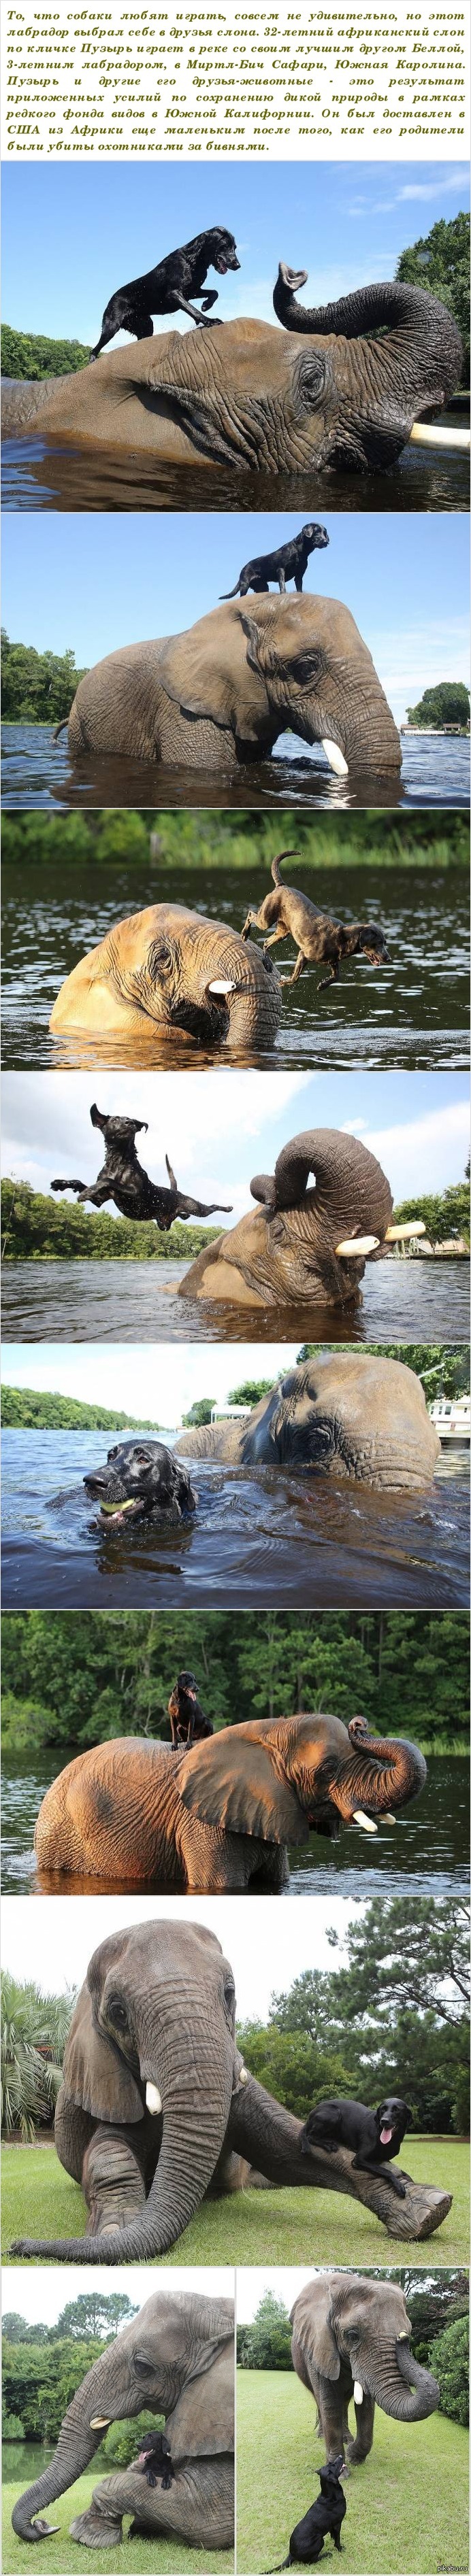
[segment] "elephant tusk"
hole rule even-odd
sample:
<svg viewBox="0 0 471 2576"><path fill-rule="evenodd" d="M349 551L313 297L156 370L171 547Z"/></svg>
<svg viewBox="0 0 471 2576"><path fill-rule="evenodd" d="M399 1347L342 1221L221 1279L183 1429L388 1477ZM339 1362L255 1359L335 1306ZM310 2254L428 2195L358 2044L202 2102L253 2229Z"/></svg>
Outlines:
<svg viewBox="0 0 471 2576"><path fill-rule="evenodd" d="M94 2431L108 2428L112 2419L96 2417L98 2418L90 2419L90 2429Z"/></svg>
<svg viewBox="0 0 471 2576"><path fill-rule="evenodd" d="M249 2080L249 2072L244 2064L240 2068L238 2080L241 2085L245 2085Z"/></svg>
<svg viewBox="0 0 471 2576"><path fill-rule="evenodd" d="M391 1827L395 1827L396 1823L396 1818L393 1813L389 1811L385 1811L382 1817L382 1822L383 1822Z"/></svg>
<svg viewBox="0 0 471 2576"><path fill-rule="evenodd" d="M337 744L329 738L322 738L322 747L330 766L336 775L345 778L348 774L348 765Z"/></svg>
<svg viewBox="0 0 471 2576"><path fill-rule="evenodd" d="M362 2405L364 2392L361 2383L355 2379L354 2386L354 2399L356 2406Z"/></svg>
<svg viewBox="0 0 471 2576"><path fill-rule="evenodd" d="M208 987L209 992L218 995L224 996L230 994L234 988L234 982L221 979L219 980L213 980Z"/></svg>
<svg viewBox="0 0 471 2576"><path fill-rule="evenodd" d="M400 1225L392 1225L387 1228L384 1240L388 1242L424 1235L426 1231L426 1227L423 1221L418 1220Z"/></svg>
<svg viewBox="0 0 471 2576"><path fill-rule="evenodd" d="M159 2115L162 2111L162 2101L158 2088L151 2082L146 2083L146 2108L154 2115Z"/></svg>
<svg viewBox="0 0 471 2576"><path fill-rule="evenodd" d="M471 431L453 427L448 429L432 424L414 423L410 434L409 443L417 443L435 448L443 448L450 451L469 452L471 441Z"/></svg>
<svg viewBox="0 0 471 2576"><path fill-rule="evenodd" d="M369 1235L357 1238L345 1239L335 1247L336 1257L355 1257L360 1258L365 1257L379 1246L380 1239Z"/></svg>
<svg viewBox="0 0 471 2576"><path fill-rule="evenodd" d="M356 1822L364 1830L370 1833L376 1834L378 1829L376 1822L368 1817L362 1810L353 1811L352 1820Z"/></svg>

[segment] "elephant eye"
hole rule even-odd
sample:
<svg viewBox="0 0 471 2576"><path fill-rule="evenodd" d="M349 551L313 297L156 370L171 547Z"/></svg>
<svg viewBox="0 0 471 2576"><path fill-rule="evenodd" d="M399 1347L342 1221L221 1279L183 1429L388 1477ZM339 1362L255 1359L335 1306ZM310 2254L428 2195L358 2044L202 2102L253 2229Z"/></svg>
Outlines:
<svg viewBox="0 0 471 2576"><path fill-rule="evenodd" d="M225 1984L223 1989L225 2005L229 2011L232 2011L235 2000L235 1987L233 1981L228 1980Z"/></svg>
<svg viewBox="0 0 471 2576"><path fill-rule="evenodd" d="M293 660L293 671L296 678L301 684L309 685L314 681L324 667L324 659L321 651L306 651Z"/></svg>
<svg viewBox="0 0 471 2576"><path fill-rule="evenodd" d="M147 965L150 978L158 980L160 975L170 967L172 962L172 950L166 939L153 943L148 953Z"/></svg>
<svg viewBox="0 0 471 2576"><path fill-rule="evenodd" d="M108 2003L108 2016L119 2029L127 2029L127 2015L126 2010L120 1998L113 1996Z"/></svg>
<svg viewBox="0 0 471 2576"><path fill-rule="evenodd" d="M135 2352L134 2356L135 2366L141 2374L146 2374L153 2375L154 2371L154 2366L151 2360L139 2352Z"/></svg>
<svg viewBox="0 0 471 2576"><path fill-rule="evenodd" d="M358 2328L350 2327L351 2328L346 2327L344 2330L345 2341L353 2345L359 2344L360 2340L360 2331Z"/></svg>

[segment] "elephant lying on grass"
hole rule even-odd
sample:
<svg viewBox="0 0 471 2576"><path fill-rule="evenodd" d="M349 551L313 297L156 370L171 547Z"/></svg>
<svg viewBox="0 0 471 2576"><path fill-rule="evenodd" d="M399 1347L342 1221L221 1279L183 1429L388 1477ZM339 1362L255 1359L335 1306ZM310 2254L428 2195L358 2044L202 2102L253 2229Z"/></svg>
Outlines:
<svg viewBox="0 0 471 2576"><path fill-rule="evenodd" d="M175 1455L223 1460L244 1466L266 1464L292 1470L315 1469L338 1478L355 1479L380 1490L419 1490L432 1480L441 1448L438 1436L428 1414L421 1380L402 1362L339 1348L334 1353L322 1352L296 1367L259 1402L243 1425L229 1420L180 1432L175 1447Z"/></svg>
<svg viewBox="0 0 471 2576"><path fill-rule="evenodd" d="M202 1250L180 1283L179 1295L260 1307L317 1302L335 1308L359 1304L366 1257L378 1259L386 1248L393 1209L392 1191L378 1161L360 1141L334 1129L301 1132L284 1147L276 1162L274 1176L256 1175L250 1183L251 1195L261 1206ZM315 1187L308 1190L309 1175L314 1175Z"/></svg>
<svg viewBox="0 0 471 2576"><path fill-rule="evenodd" d="M155 904L118 922L69 974L56 1000L49 1025L54 1034L80 1029L91 1030L99 1037L120 1030L125 1038L141 1034L154 1025L160 1037L178 1037L183 1049L199 1043L208 1048L272 1047L282 1014L282 986L276 969L227 925L211 921L179 904Z"/></svg>
<svg viewBox="0 0 471 2576"><path fill-rule="evenodd" d="M217 330L161 333L134 346L115 349L100 365L63 378L12 386L3 396L4 435L65 436L187 465L190 461L254 472L310 475L315 468L386 469L398 458L420 410L442 405L460 382L463 348L452 316L431 294L399 282L363 288L326 309L311 313L294 302L294 290L304 283L305 272L293 272L281 263L273 301L280 328L244 317L221 325ZM369 335L379 327L383 336L375 343Z"/></svg>
<svg viewBox="0 0 471 2576"><path fill-rule="evenodd" d="M401 2288L385 2276L381 2279L335 2270L319 2274L303 2287L291 2310L293 2365L303 2386L312 2393L318 2408L320 2437L325 2444L327 2459L342 2448L347 2466L361 2464L369 2454L373 2440L375 2401L387 2415L407 2425L422 2421L438 2407L441 2395L436 2379L413 2358L410 2347L410 2324ZM356 2438L349 2433L348 2407L355 2398Z"/></svg>
<svg viewBox="0 0 471 2576"><path fill-rule="evenodd" d="M342 1827L356 1823L375 1833L377 1817L393 1824L395 1813L421 1792L427 1775L422 1752L406 1741L370 1737L366 1721L358 1714L347 1727L334 1715L303 1714L288 1717L255 1719L221 1730L190 1750L176 1752L159 1742L127 1737L96 1745L75 1758L46 1791L36 1823L34 1841L39 1869L47 1873L157 1884L160 1890L211 1893L251 1887L275 1891L289 1882L287 1844L306 1844L312 1830L336 1842Z"/></svg>
<svg viewBox="0 0 471 2576"><path fill-rule="evenodd" d="M322 743L331 768L342 777L349 771L374 777L399 773L401 762L400 738L368 650L346 605L315 595L269 594L216 607L183 634L132 644L109 655L81 679L70 713L56 728L54 739L67 725L69 754L74 761L101 755L226 774L269 757L278 736L288 728L308 744Z"/></svg>
<svg viewBox="0 0 471 2576"><path fill-rule="evenodd" d="M433 2232L451 2207L449 2194L409 2183L405 2201L398 2201L383 2180L352 2171L352 2155L341 2147L334 2161L319 2148L306 2158L301 2147L302 2122L279 2105L244 2067L236 2041L234 1977L216 1938L206 1927L182 1921L147 1921L112 1934L94 1953L72 2019L64 2054L63 2079L55 2114L55 2143L61 2165L82 2186L89 2213L86 2235L68 2241L21 2239L11 2250L20 2256L95 2265L145 2261L165 2251L180 2238L211 2185L216 2192L233 2191L262 2177L273 2184L340 2190L367 2205L392 2234L408 2239Z"/></svg>
<svg viewBox="0 0 471 2576"><path fill-rule="evenodd" d="M97 2549L115 2546L122 2539L121 2516L133 2511L146 2536L180 2537L208 2552L229 2548L233 2539L234 2374L234 2313L232 2300L170 2292L161 2288L115 2337L91 2367L64 2415L53 2460L16 2503L12 2517L14 2531L24 2540L39 2541L58 2528L45 2522L41 2509L63 2493L85 2472L110 2423L131 2419L146 2410L165 2417L173 2470L171 2488L150 2490L135 2465L102 2478L89 2509L71 2524L71 2537Z"/></svg>

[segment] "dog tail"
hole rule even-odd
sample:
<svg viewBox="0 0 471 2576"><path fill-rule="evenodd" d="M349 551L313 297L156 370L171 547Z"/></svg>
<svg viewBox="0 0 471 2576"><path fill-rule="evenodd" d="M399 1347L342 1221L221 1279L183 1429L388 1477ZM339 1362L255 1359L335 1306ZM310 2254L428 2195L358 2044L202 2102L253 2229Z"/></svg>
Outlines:
<svg viewBox="0 0 471 2576"><path fill-rule="evenodd" d="M69 719L69 715L60 720L53 732L52 738L55 743L58 739L60 734L68 725Z"/></svg>
<svg viewBox="0 0 471 2576"><path fill-rule="evenodd" d="M271 874L275 885L280 885L282 881L279 874L280 867L283 860L288 857L295 858L297 854L293 849L285 850L273 859L271 866Z"/></svg>
<svg viewBox="0 0 471 2576"><path fill-rule="evenodd" d="M228 600L234 597L238 594L240 585L240 576L233 589L226 594L219 595L221 600Z"/></svg>
<svg viewBox="0 0 471 2576"><path fill-rule="evenodd" d="M271 2571L266 2571L266 2576L281 2576L281 2571L286 2569L293 2565L293 2562L288 2553L288 2555L283 2562L278 2562L275 2570Z"/></svg>

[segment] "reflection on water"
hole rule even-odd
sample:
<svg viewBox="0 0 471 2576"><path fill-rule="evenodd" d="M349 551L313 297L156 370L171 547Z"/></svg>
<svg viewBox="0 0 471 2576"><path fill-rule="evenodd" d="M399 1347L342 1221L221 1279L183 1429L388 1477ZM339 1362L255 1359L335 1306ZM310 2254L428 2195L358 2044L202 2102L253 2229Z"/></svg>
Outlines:
<svg viewBox="0 0 471 2576"><path fill-rule="evenodd" d="M332 1895L337 1880L342 1896L368 1901L376 1892L379 1872L382 1896L394 1895L398 1877L420 1876L421 1886L442 1897L455 1894L460 1887L466 1896L469 1843L469 1764L465 1759L442 1756L429 1758L427 1783L419 1799L397 1818L392 1851L390 1829L380 1826L373 1845L356 1825L343 1832L339 1842L327 1845L325 1839L311 1833L304 1847L291 1852L289 1893ZM5 1893L26 1895L45 1892L42 1874L37 1874L33 1842L35 1822L47 1787L78 1753L77 1745L58 1744L17 1757L4 1757L2 1771L2 1886ZM48 1882L47 1892L73 1892L63 1875ZM101 1893L112 1893L111 1883L100 1882ZM84 1880L73 1881L78 1892L85 1892ZM136 1893L145 1893L145 1883L136 1881ZM96 1892L96 1881L86 1881L86 1888ZM132 1893L131 1884L126 1880L126 1893Z"/></svg>
<svg viewBox="0 0 471 2576"><path fill-rule="evenodd" d="M340 779L330 773L320 745L293 750L294 736L281 735L272 758L233 773L178 770L127 759L91 756L71 764L65 733L55 744L48 726L14 725L2 727L2 801L5 809L114 807L153 808L157 801L169 810L210 808L266 810L285 802L291 809L349 811L375 806L378 810L415 806L466 806L469 802L469 738L416 735L403 742L402 772L382 779L371 775Z"/></svg>
<svg viewBox="0 0 471 2576"><path fill-rule="evenodd" d="M360 1309L341 1312L310 1304L281 1309L232 1307L178 1297L178 1284L191 1265L184 1261L114 1261L76 1260L2 1263L3 1340L154 1342L301 1342L311 1339L327 1342L469 1340L469 1264L465 1261L387 1260L366 1267Z"/></svg>
<svg viewBox="0 0 471 2576"><path fill-rule="evenodd" d="M444 1608L468 1605L469 1466L467 1460L441 1460L434 1484L418 1494L378 1494L319 1475L292 1475L267 1468L234 1468L199 1460L191 1463L199 1502L194 1519L166 1532L148 1523L114 1530L97 1519L80 1482L90 1465L101 1461L110 1445L105 1432L5 1431L3 1437L3 1607L122 1608L149 1606L177 1609L205 1601L208 1607L404 1607Z"/></svg>
<svg viewBox="0 0 471 2576"><path fill-rule="evenodd" d="M379 969L352 959L343 968L341 981L317 996L317 969L284 995L283 1022L275 1046L259 1059L265 1069L304 1069L319 1057L323 1065L342 1069L355 1059L368 1067L439 1065L455 1067L468 1062L468 993L469 895L466 869L364 866L308 866L304 857L293 862L294 881L337 919L380 921L391 959ZM254 848L251 872L230 865L159 868L158 862L140 858L138 869L119 862L99 866L65 857L3 865L3 945L2 1050L4 1064L10 1068L123 1066L182 1068L182 1047L177 1037L158 1041L149 1021L142 1037L97 1039L96 1035L49 1036L48 1023L57 991L83 954L101 941L113 923L133 910L169 898L241 931L249 902L257 909L267 889L268 872ZM229 1065L235 1058L194 1047L183 1050L183 1063L202 1069L209 1061ZM289 940L280 952L283 973L294 950Z"/></svg>
<svg viewBox="0 0 471 2576"><path fill-rule="evenodd" d="M233 512L273 510L275 497L277 510L298 509L307 516L320 514L329 507L337 512L383 510L388 512L469 510L469 463L466 453L436 451L408 445L390 472L373 471L363 475L332 469L304 474L253 474L193 463L176 466L138 451L100 446L93 453L85 443L38 433L4 440L2 450L2 500L4 509L222 511ZM439 412L440 425L465 426L465 414Z"/></svg>

